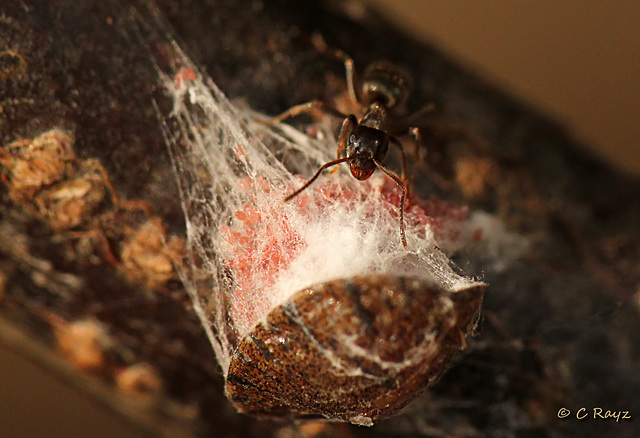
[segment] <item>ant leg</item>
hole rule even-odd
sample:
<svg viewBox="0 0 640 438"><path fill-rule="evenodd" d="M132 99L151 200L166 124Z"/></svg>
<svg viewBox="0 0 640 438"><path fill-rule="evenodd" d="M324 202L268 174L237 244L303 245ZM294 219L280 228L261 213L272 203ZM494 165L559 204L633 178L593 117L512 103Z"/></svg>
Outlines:
<svg viewBox="0 0 640 438"><path fill-rule="evenodd" d="M350 97L354 103L361 103L356 93L355 82L355 70L354 63L353 59L340 50L336 50L336 56L343 59L345 67L347 86Z"/></svg>
<svg viewBox="0 0 640 438"><path fill-rule="evenodd" d="M313 113L314 111L318 111L342 118L347 117L336 109L321 101L312 101L306 103L293 106L284 112L266 121L259 120L257 121L268 126L272 126L289 118L292 118L305 113Z"/></svg>
<svg viewBox="0 0 640 438"><path fill-rule="evenodd" d="M346 148L346 140L353 131L357 125L357 120L354 115L348 115L343 122L340 132L338 140L337 159L341 158L342 154ZM338 168L337 167L331 171L329 175L334 175Z"/></svg>
<svg viewBox="0 0 640 438"><path fill-rule="evenodd" d="M405 250L407 250L407 246L405 229L404 216L404 206L407 188L402 180L396 175L392 172L388 170L380 163L373 157L374 162L377 166L379 168L399 185L402 190L400 205L400 220L400 231L402 243Z"/></svg>
<svg viewBox="0 0 640 438"><path fill-rule="evenodd" d="M420 153L422 142L422 137L418 127L412 127L409 131L414 140L414 148L413 159L416 164L420 162ZM415 169L415 164L411 170L409 177L409 183L413 185L413 180Z"/></svg>
<svg viewBox="0 0 640 438"><path fill-rule="evenodd" d="M331 55L344 62L346 74L346 78L349 95L352 100L356 104L360 102L356 93L355 80L355 68L353 59L340 49L329 49L329 48L323 38L318 34L312 35L312 43L319 52Z"/></svg>
<svg viewBox="0 0 640 438"><path fill-rule="evenodd" d="M401 169L402 173L401 177L404 184L408 184L408 167L405 152L401 142L394 136L389 136L390 143L395 145L399 149L401 156Z"/></svg>
<svg viewBox="0 0 640 438"><path fill-rule="evenodd" d="M323 165L310 180L307 181L302 187L286 197L284 200L286 202L290 200L296 196L308 187L318 178L322 171L330 167L341 163L347 161L353 160L357 156L351 156L329 162Z"/></svg>

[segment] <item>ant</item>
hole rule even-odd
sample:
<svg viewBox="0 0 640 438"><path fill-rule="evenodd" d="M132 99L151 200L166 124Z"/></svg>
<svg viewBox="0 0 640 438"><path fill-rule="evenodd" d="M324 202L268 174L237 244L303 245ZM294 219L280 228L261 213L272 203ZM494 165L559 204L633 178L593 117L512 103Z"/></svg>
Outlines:
<svg viewBox="0 0 640 438"><path fill-rule="evenodd" d="M410 81L404 73L390 63L380 62L369 65L365 71L360 94L356 93L354 61L342 51L337 49L329 50L321 37L315 36L312 41L320 52L332 52L333 56L344 61L348 91L351 101L358 106L363 115L359 120L354 114L345 114L321 101L314 101L297 105L270 120L271 125L303 113L309 113L318 110L344 119L338 136L337 159L322 165L314 175L300 188L285 198L285 202L290 200L310 186L325 169L349 161L351 175L358 180L367 180L377 167L397 183L402 191L399 210L400 233L403 246L407 249L404 218L404 205L408 189L407 164L405 153L401 142L387 131L388 117L405 102L410 90ZM390 143L399 148L401 155L402 176L400 178L381 164L385 157ZM416 144L415 150L417 153L420 140L418 128L408 128L408 133L412 135Z"/></svg>

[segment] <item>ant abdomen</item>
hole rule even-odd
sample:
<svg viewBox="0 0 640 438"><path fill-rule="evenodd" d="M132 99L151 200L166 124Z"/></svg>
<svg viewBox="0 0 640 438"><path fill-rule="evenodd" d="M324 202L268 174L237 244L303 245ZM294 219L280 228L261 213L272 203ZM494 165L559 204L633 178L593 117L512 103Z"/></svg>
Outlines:
<svg viewBox="0 0 640 438"><path fill-rule="evenodd" d="M390 109L402 105L406 100L411 90L411 81L404 71L390 63L382 61L370 64L365 71L362 85L362 100L365 106L375 101L382 101L386 108Z"/></svg>

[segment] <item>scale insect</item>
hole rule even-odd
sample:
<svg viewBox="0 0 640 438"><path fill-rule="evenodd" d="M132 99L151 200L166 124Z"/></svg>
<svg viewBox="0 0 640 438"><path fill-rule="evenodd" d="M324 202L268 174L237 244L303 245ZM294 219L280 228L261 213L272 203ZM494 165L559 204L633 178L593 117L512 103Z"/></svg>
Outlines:
<svg viewBox="0 0 640 438"><path fill-rule="evenodd" d="M241 341L233 356L226 381L226 393L240 411L259 417L321 418L338 419L365 426L393 415L420 394L446 371L454 354L466 345L466 338L475 328L484 292L484 284L469 285L460 290L451 291L431 281L411 276L383 275L369 275L331 281L312 286L298 293L274 310Z"/></svg>
<svg viewBox="0 0 640 438"><path fill-rule="evenodd" d="M317 37L312 40L317 49L322 52L328 52L344 62L349 98L362 115L359 119L353 114L344 114L337 109L321 101L313 101L295 106L270 120L270 124L274 124L295 116L316 111L324 112L343 119L338 139L337 159L326 163L300 188L286 197L285 202L291 200L310 186L320 175L326 169L345 162L349 163L352 176L361 181L369 179L377 167L394 181L402 190L399 208L400 235L404 249L407 249L404 215L406 198L410 185L408 175L406 154L400 140L389 132L388 121L404 103L409 95L411 82L404 72L388 62L379 62L369 65L365 71L359 95L356 86L354 60L339 49L329 50L321 38ZM400 177L385 167L382 163L386 156L390 143L397 147L401 155L402 173ZM418 127L411 127L404 131L414 138L416 154L419 149L420 135Z"/></svg>

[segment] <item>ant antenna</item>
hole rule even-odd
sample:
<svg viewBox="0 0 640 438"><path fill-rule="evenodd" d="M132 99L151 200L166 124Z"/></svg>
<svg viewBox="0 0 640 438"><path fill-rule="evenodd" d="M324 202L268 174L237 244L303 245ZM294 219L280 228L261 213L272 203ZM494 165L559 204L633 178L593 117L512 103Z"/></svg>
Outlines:
<svg viewBox="0 0 640 438"><path fill-rule="evenodd" d="M359 154L347 157L338 159L327 163L320 167L313 177L306 182L302 187L286 197L284 200L286 202L290 200L299 194L311 185L319 176L324 170L330 167L347 161L351 161L356 158L360 158L359 157L364 154Z"/></svg>

